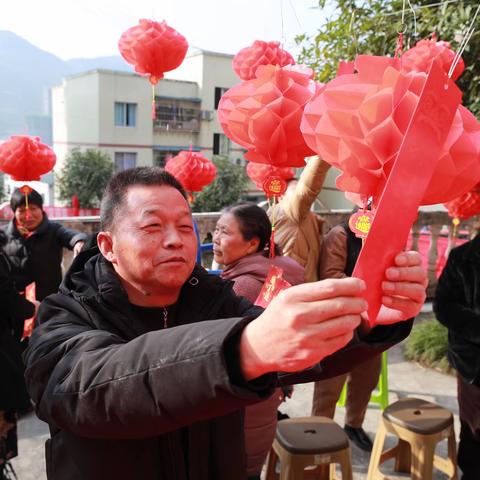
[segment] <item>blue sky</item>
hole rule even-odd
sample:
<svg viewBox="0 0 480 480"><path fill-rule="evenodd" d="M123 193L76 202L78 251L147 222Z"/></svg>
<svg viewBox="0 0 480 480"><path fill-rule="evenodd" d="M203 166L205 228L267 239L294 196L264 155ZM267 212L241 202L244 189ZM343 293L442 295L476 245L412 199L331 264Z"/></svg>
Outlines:
<svg viewBox="0 0 480 480"><path fill-rule="evenodd" d="M158 21L165 19L167 23L184 35L192 46L228 53L236 53L239 49L249 45L256 39L281 41L283 33L284 47L293 52L295 35L306 32L315 33L321 25L326 13L317 8L318 2L314 0L127 0L5 0L0 17L0 30L12 31L42 49L52 53L63 59L82 57L92 57L118 54L117 41L123 31L137 23L140 18L152 18Z"/></svg>

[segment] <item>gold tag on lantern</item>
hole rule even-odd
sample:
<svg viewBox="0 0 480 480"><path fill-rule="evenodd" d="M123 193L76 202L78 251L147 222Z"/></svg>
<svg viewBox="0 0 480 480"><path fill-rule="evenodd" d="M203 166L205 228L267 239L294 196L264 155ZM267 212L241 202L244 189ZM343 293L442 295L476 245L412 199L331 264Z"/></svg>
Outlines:
<svg viewBox="0 0 480 480"><path fill-rule="evenodd" d="M349 221L349 227L355 234L358 238L366 238L370 230L373 220L374 216L371 211L366 210L364 211L359 211L350 216Z"/></svg>
<svg viewBox="0 0 480 480"><path fill-rule="evenodd" d="M287 188L287 184L285 180L280 177L276 176L270 176L263 182L263 189L267 196L268 197L278 197L282 196L285 192Z"/></svg>

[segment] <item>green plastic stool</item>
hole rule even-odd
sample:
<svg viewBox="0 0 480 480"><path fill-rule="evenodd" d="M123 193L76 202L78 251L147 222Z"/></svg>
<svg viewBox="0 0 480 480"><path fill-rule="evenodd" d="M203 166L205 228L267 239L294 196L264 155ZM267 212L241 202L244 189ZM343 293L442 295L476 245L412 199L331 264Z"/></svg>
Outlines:
<svg viewBox="0 0 480 480"><path fill-rule="evenodd" d="M385 350L382 354L381 363L381 370L378 383L376 389L372 393L370 399L370 403L379 404L382 410L383 410L388 406L389 402L388 375L388 360L387 353ZM344 407L346 402L347 388L347 383L345 383L336 406Z"/></svg>

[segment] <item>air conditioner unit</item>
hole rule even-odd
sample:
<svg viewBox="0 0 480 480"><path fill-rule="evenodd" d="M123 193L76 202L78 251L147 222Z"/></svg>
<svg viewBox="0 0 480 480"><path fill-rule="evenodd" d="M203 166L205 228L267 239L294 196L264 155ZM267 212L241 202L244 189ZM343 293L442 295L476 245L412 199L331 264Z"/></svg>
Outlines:
<svg viewBox="0 0 480 480"><path fill-rule="evenodd" d="M207 110L201 110L201 120L210 121L214 120L213 119L213 111Z"/></svg>

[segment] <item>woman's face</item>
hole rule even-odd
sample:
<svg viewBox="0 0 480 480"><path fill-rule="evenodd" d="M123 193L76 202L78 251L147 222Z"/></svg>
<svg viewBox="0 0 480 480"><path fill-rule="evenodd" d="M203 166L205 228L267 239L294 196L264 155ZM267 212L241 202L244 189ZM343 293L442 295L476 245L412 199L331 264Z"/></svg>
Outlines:
<svg viewBox="0 0 480 480"><path fill-rule="evenodd" d="M214 258L217 263L224 265L228 265L236 261L245 256L256 252L259 244L259 239L256 237L250 240L245 240L242 235L239 223L233 214L229 213L224 213L217 222L213 237L213 246Z"/></svg>

